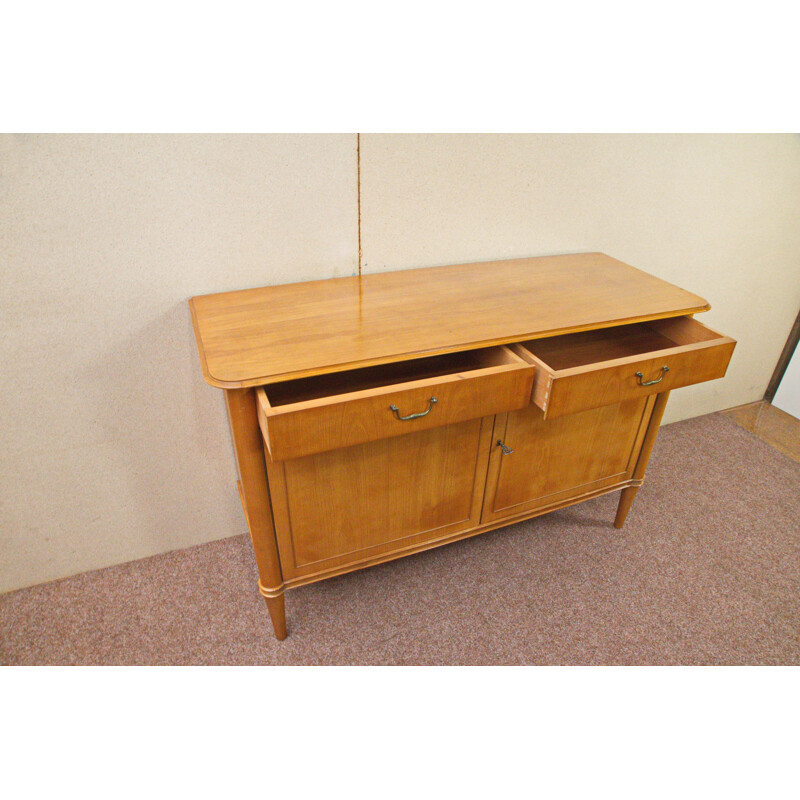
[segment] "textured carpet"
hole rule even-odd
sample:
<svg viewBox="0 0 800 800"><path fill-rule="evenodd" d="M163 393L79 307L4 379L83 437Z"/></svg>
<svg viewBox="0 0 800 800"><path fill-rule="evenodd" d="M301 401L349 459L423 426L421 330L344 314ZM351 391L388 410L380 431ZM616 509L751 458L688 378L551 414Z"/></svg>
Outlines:
<svg viewBox="0 0 800 800"><path fill-rule="evenodd" d="M445 547L287 593L289 638L280 644L273 638L266 609L256 589L257 575L248 537L241 536L22 590L0 597L0 661L5 664L795 664L800 663L800 465L718 413L662 428L647 474L623 532L612 527L618 493Z"/></svg>

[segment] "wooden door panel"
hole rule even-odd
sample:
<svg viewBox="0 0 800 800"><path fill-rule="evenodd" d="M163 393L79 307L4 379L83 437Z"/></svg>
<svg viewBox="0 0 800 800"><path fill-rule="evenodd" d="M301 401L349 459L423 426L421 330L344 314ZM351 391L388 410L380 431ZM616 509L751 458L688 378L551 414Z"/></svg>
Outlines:
<svg viewBox="0 0 800 800"><path fill-rule="evenodd" d="M502 439L514 452L505 456L498 446L492 449L482 523L517 514L618 483L630 477L653 404L652 398L641 398L551 419L545 419L542 411L534 406L497 417L494 439Z"/></svg>
<svg viewBox="0 0 800 800"><path fill-rule="evenodd" d="M306 575L362 560L479 525L494 417L487 417L280 462L267 462L277 537L284 578Z"/></svg>

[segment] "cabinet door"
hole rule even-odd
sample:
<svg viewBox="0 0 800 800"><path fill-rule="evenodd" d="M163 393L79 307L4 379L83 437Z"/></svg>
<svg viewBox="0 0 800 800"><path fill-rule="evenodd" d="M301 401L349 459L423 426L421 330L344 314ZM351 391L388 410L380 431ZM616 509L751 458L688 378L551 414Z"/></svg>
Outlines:
<svg viewBox="0 0 800 800"><path fill-rule="evenodd" d="M486 417L279 462L267 462L276 533L284 579L299 577L366 561L445 537L479 525L494 417Z"/></svg>
<svg viewBox="0 0 800 800"><path fill-rule="evenodd" d="M542 411L535 406L497 416L488 475L482 522L486 523L521 514L610 487L631 477L654 402L650 396L545 420ZM501 439L513 452L505 455L496 442Z"/></svg>

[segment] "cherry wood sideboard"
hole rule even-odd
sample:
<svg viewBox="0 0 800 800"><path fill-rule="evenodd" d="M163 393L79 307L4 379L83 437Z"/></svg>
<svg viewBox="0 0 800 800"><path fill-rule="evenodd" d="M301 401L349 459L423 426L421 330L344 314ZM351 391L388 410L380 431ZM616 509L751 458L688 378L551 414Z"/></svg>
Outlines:
<svg viewBox="0 0 800 800"><path fill-rule="evenodd" d="M278 639L286 638L285 590L452 542L610 492L622 490L614 526L622 527L644 474L670 390L724 376L736 342L693 319L711 306L703 299L601 253L584 253L428 268L275 286L194 297L189 301L205 381L224 390L239 475L238 487L259 568L260 584Z"/></svg>

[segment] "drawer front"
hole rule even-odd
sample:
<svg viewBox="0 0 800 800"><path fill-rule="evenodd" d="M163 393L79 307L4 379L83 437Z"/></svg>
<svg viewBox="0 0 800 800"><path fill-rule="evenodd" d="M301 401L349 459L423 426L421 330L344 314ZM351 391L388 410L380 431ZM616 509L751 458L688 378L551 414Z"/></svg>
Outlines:
<svg viewBox="0 0 800 800"><path fill-rule="evenodd" d="M668 353L652 358L637 360L618 365L586 370L575 375L552 375L549 396L541 407L546 410L548 418L612 404L722 377L725 373L734 345L714 345L687 352Z"/></svg>
<svg viewBox="0 0 800 800"><path fill-rule="evenodd" d="M650 323L649 328L664 332L674 338L661 340L675 346L615 359L589 363L565 369L555 369L547 360L547 355L531 355L530 360L538 366L533 398L534 403L545 412L546 419L605 406L723 377L726 372L736 342L717 333L688 318ZM593 343L594 348L598 353L603 350ZM570 356L562 354L562 361ZM703 337L700 341L689 341Z"/></svg>
<svg viewBox="0 0 800 800"><path fill-rule="evenodd" d="M274 407L270 405L267 387L258 390L260 424L269 456L274 461L282 461L488 416L524 407L530 404L535 368L509 352L515 362L493 367L382 387Z"/></svg>

